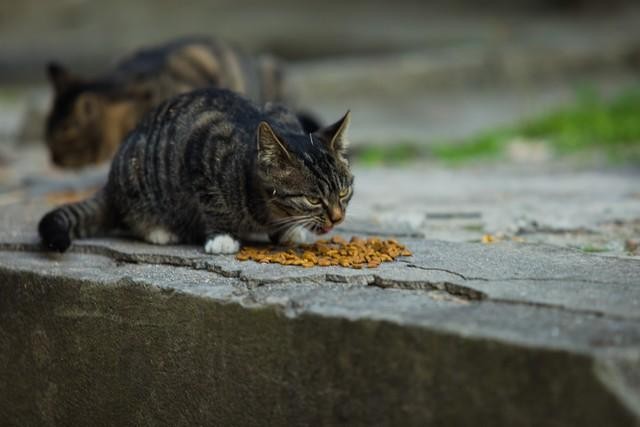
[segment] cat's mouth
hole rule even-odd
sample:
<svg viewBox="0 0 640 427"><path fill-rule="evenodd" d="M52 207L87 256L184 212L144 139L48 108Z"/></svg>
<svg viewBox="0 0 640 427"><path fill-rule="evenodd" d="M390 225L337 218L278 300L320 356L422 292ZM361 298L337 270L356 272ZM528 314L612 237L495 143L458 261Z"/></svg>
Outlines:
<svg viewBox="0 0 640 427"><path fill-rule="evenodd" d="M333 226L323 226L325 227L320 227L318 235L319 234L325 234L331 232L333 228Z"/></svg>
<svg viewBox="0 0 640 427"><path fill-rule="evenodd" d="M320 235L329 233L333 229L333 225L317 225L315 224L311 226L310 230L314 233Z"/></svg>

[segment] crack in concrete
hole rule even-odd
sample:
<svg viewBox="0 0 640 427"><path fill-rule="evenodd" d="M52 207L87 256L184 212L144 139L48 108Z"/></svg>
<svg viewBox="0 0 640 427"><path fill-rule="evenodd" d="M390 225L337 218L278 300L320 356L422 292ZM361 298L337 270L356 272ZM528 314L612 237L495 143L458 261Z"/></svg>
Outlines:
<svg viewBox="0 0 640 427"><path fill-rule="evenodd" d="M440 291L471 301L486 299L487 295L474 289L450 282L406 281L391 279L387 279L375 274L362 274L344 275L333 273L325 273L313 274L290 277L278 277L266 279L260 279L244 276L240 270L226 270L220 266L199 258L188 258L170 255L146 254L132 254L97 245L83 244L72 246L68 252L105 256L116 262L139 264L167 265L211 272L227 278L237 278L246 284L248 288L252 288L275 283L327 282L338 283L360 286L376 286L384 289L389 288L411 290ZM0 250L16 250L45 252L38 244L12 244L0 243ZM443 271L468 280L463 274L441 269L432 270ZM416 265L416 268L426 269Z"/></svg>
<svg viewBox="0 0 640 427"><path fill-rule="evenodd" d="M527 301L504 298L495 298L491 297L486 300L498 304L512 305L532 307L547 309L557 310L569 313L606 318L611 320L634 321L640 321L640 317L627 316L598 310L574 308L565 305L548 303L536 301Z"/></svg>
<svg viewBox="0 0 640 427"><path fill-rule="evenodd" d="M69 252L74 253L104 256L116 262L136 264L165 265L210 272L226 278L234 278L245 284L248 290L270 284L313 282L320 284L324 282L338 283L359 286L375 286L383 289L420 290L430 292L438 291L471 302L485 301L501 304L518 305L560 310L579 314L625 320L638 320L638 318L619 315L596 310L570 308L565 305L491 297L488 293L450 281L406 280L384 278L377 274L364 274L343 275L334 273L324 273L287 277L277 277L266 279L257 279L243 275L241 270L229 270L202 258L189 258L180 256L142 253L133 254L102 246L89 244L73 245ZM572 277L552 278L528 278L524 277L492 279L468 276L448 269L436 267L426 267L405 261L398 260L409 268L447 273L466 281L480 281L484 282L495 281L563 281L570 280L595 284L605 284L602 282ZM46 252L39 244L25 243L0 243L0 251Z"/></svg>
<svg viewBox="0 0 640 427"><path fill-rule="evenodd" d="M84 244L71 246L67 253L84 254L104 256L118 263L163 265L188 268L195 270L211 272L226 278L236 278L242 281L250 288L262 286L269 284L280 283L321 282L327 282L353 284L365 286L374 281L373 276L365 274L359 275L343 275L328 273L311 274L291 277L276 277L264 279L249 277L242 274L241 270L229 270L208 260L201 258L189 258L181 256L159 254L137 253L133 254L98 245ZM0 251L46 252L39 244L11 243L0 243Z"/></svg>
<svg viewBox="0 0 640 427"><path fill-rule="evenodd" d="M579 277L572 276L556 277L505 277L487 278L481 277L467 276L457 272L443 268L435 267L426 267L408 262L409 261L400 260L399 262L405 263L410 268L414 268L426 271L438 271L448 273L458 277L466 281L497 282L510 281L528 281L539 282L570 281L584 283L603 285L624 285L624 283L608 281L591 280Z"/></svg>
<svg viewBox="0 0 640 427"><path fill-rule="evenodd" d="M474 280L481 281L488 281L490 280L485 278L479 277L468 277L460 273L450 270L442 268L434 267L426 267L411 263L411 262L400 260L399 261L406 264L410 268L414 268L426 271L438 271L448 273L458 277L466 281L470 281Z"/></svg>
<svg viewBox="0 0 640 427"><path fill-rule="evenodd" d="M485 293L472 288L449 282L443 281L412 281L410 282L406 281L385 279L376 275L371 285L385 289L390 288L394 289L415 290L440 291L444 292L452 296L458 297L468 301L476 301L488 299L488 295Z"/></svg>
<svg viewBox="0 0 640 427"><path fill-rule="evenodd" d="M133 254L119 251L114 249L97 245L84 244L71 246L67 253L84 254L104 256L116 262L124 263L137 264L165 265L190 268L196 270L212 272L226 278L240 278L240 270L231 271L225 270L219 266L208 262L200 258L189 258L172 255L168 255L141 253ZM47 252L39 244L9 243L0 243L0 251Z"/></svg>
<svg viewBox="0 0 640 427"><path fill-rule="evenodd" d="M396 289L425 289L423 283L429 282L415 281L407 282L387 280L371 274L353 275L341 275L333 273L324 273L292 277L279 277L268 279L256 279L244 276L240 270L229 270L202 258L190 258L172 255L140 253L132 254L103 246L90 244L72 245L69 251L71 253L89 254L105 256L116 262L139 264L167 265L190 268L195 270L206 271L228 278L238 278L252 287L273 283L298 283L304 281L321 281L365 285L379 284L386 280L386 283L397 283ZM512 277L487 279L483 277L467 276L461 273L441 267L426 267L403 260L398 260L408 267L428 271L435 271L447 273L466 281L535 281L539 282L564 281L568 280L594 284L612 284L612 282L604 282L575 277L544 278ZM0 251L23 251L46 252L39 244L29 243L0 243ZM460 287L460 285L447 282L452 286ZM475 293L480 291L465 287ZM379 287L395 287L386 284ZM436 290L446 290L436 286Z"/></svg>

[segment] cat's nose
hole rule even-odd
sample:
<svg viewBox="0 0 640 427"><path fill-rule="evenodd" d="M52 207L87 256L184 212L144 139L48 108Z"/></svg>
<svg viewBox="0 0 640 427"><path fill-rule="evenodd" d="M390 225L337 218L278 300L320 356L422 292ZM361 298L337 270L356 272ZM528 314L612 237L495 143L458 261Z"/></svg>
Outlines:
<svg viewBox="0 0 640 427"><path fill-rule="evenodd" d="M331 218L332 223L336 224L340 222L344 219L344 214L343 210L339 207L337 206L333 206L335 207L330 208L329 214L330 220Z"/></svg>

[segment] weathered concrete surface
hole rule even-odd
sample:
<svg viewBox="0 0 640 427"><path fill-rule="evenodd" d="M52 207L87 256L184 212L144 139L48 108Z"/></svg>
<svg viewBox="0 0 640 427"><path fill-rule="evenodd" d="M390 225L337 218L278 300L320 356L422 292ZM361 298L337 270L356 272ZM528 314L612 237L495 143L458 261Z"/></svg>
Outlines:
<svg viewBox="0 0 640 427"><path fill-rule="evenodd" d="M640 425L640 260L598 256L553 246L506 242L491 245L403 237L415 256L370 271L335 268L295 268L239 262L228 256L208 256L195 246L160 247L123 239L93 239L77 242L66 255L48 255L38 250L35 221L50 204L32 188L32 196L2 208L0 239L0 418L11 424L83 424L89 421L114 424L314 425L342 423L360 425ZM374 232L369 223L357 224L364 231Z"/></svg>
<svg viewBox="0 0 640 427"><path fill-rule="evenodd" d="M549 243L594 251L607 255L640 257L640 252L630 252L625 249L625 239L640 239L640 170L579 170L567 163L554 168L544 164L483 167L452 170L430 165L417 164L411 167L382 169L376 168L358 170L356 176L356 192L349 214L383 229L390 223L397 228L401 225L430 238L457 241L479 241L483 234L487 233L530 243ZM357 231L357 226L348 226Z"/></svg>

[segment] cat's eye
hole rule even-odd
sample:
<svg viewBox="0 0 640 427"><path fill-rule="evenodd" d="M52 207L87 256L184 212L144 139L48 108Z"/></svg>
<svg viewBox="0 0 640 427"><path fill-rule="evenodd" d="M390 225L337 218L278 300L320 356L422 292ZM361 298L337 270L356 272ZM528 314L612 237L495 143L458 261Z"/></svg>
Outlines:
<svg viewBox="0 0 640 427"><path fill-rule="evenodd" d="M348 196L350 192L350 188L346 188L340 191L339 196L340 198L344 198Z"/></svg>
<svg viewBox="0 0 640 427"><path fill-rule="evenodd" d="M308 197L307 195L306 199L309 204L316 206L318 206L322 204L322 200L320 198L314 197Z"/></svg>

